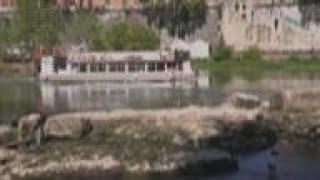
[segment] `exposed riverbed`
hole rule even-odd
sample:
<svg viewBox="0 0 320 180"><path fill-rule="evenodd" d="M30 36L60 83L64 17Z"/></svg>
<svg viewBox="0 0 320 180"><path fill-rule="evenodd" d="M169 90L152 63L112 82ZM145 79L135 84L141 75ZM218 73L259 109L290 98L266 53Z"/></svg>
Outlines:
<svg viewBox="0 0 320 180"><path fill-rule="evenodd" d="M32 79L16 79L12 81L4 78L0 80L1 93L0 98L0 115L1 123L7 124L22 114L44 107L51 113L56 113L80 111L121 109L125 108L142 109L152 109L176 107L186 107L192 105L205 106L210 107L217 106L226 100L229 95L239 91L257 95L263 99L266 99L274 95L280 89L304 87L320 87L320 78L308 75L293 78L289 76L274 76L266 77L254 82L236 78L223 84L218 83L212 78L208 86L203 86L186 83L173 85L169 83L143 83L135 84L129 83L125 84L121 83L105 83L101 82L93 83L65 83L61 84L57 83L41 83ZM79 172L71 174L58 174L50 176L51 178L62 179L105 179L106 174L111 179L127 179L131 180L144 179L170 179L174 180L187 179L262 179L268 179L268 171L267 164L270 158L270 150L266 150L261 152L239 156L239 171L232 173L220 175L200 177L182 177L174 175L141 175L141 176L125 174L118 172L109 174L105 172ZM320 175L317 171L320 166L320 160L319 151L315 148L297 141L290 142L284 141L277 142L276 149L280 152L276 159L279 167L278 174L278 179L317 179Z"/></svg>

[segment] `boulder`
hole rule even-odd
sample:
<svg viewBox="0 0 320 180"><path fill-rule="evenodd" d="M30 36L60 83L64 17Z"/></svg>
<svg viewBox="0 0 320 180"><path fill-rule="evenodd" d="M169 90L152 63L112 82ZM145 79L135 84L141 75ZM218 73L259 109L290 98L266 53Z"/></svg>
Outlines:
<svg viewBox="0 0 320 180"><path fill-rule="evenodd" d="M277 104L279 104L282 110L290 110L307 111L318 110L320 107L320 88L300 88L298 89L294 89L284 90L276 97L277 101Z"/></svg>
<svg viewBox="0 0 320 180"><path fill-rule="evenodd" d="M46 137L63 138L78 138L83 136L91 132L92 128L92 125L90 119L80 118L58 118L52 117L47 120L44 126L44 133Z"/></svg>
<svg viewBox="0 0 320 180"><path fill-rule="evenodd" d="M42 137L43 139L42 130L42 125L46 119L45 116L39 113L31 113L33 114L26 115L21 117L18 122L18 141L21 142L25 142L36 141L39 145L41 142Z"/></svg>
<svg viewBox="0 0 320 180"><path fill-rule="evenodd" d="M235 93L230 97L228 102L232 105L239 108L251 109L258 108L261 104L262 102L259 97L252 95L250 95L242 93Z"/></svg>

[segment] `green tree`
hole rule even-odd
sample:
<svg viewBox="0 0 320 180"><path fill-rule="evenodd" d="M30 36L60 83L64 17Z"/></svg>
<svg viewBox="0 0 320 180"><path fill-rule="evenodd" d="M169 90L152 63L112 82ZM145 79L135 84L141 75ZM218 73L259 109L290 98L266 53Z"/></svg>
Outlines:
<svg viewBox="0 0 320 180"><path fill-rule="evenodd" d="M2 32L8 32L5 33L7 37L6 41L1 41L5 43L7 49L13 46L16 48L20 48L20 51L25 53L33 48L38 45L44 45L49 48L56 43L58 35L59 26L59 22L56 16L52 6L52 1L48 0L37 0L31 1L21 0L17 0L17 9L14 14L10 21L9 25L1 29Z"/></svg>
<svg viewBox="0 0 320 180"><path fill-rule="evenodd" d="M198 28L202 26L206 21L207 7L206 0L166 0L168 1L160 0L141 0L144 7L144 11L143 11L146 16L148 20L149 24L153 24L160 28L166 28L171 35L175 36L184 37L191 34Z"/></svg>
<svg viewBox="0 0 320 180"><path fill-rule="evenodd" d="M65 23L64 27L64 31L60 33L60 41L64 44L79 44L82 42L86 42L89 46L93 46L93 44L99 43L101 42L98 42L102 32L105 27L104 26L100 21L96 15L91 14L83 12L81 12L72 15L70 21Z"/></svg>
<svg viewBox="0 0 320 180"><path fill-rule="evenodd" d="M137 23L119 22L115 22L105 28L101 34L101 36L96 38L93 42L91 49L100 50L149 50L158 49L160 45L160 39L156 31L148 26L141 24Z"/></svg>

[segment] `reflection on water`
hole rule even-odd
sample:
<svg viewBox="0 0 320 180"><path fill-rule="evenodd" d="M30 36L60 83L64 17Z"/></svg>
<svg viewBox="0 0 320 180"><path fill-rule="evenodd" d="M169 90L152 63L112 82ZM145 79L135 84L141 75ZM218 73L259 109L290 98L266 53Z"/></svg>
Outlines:
<svg viewBox="0 0 320 180"><path fill-rule="evenodd" d="M242 91L258 95L263 98L267 98L279 89L288 88L311 87L320 87L319 76L306 75L295 77L284 75L270 75L255 81L250 81L242 79L236 76L221 84L217 77L203 78L199 83L185 82L176 83L164 82L115 83L105 82L65 83L39 82L33 79L12 79L0 78L0 123L8 123L22 114L37 110L42 106L48 111L53 113L58 112L83 111L96 110L107 110L121 108L135 108L133 109L182 107L192 105L209 106L213 106L221 103L227 96L236 91Z"/></svg>
<svg viewBox="0 0 320 180"><path fill-rule="evenodd" d="M34 108L40 101L39 97L40 91L38 84L34 80L30 79L14 79L0 78L0 124L6 122L6 123L13 119L17 118L18 115L21 114L32 111Z"/></svg>
<svg viewBox="0 0 320 180"><path fill-rule="evenodd" d="M65 84L43 83L40 85L42 101L42 105L55 112L61 112L66 110L70 111L101 110L106 110L118 108L155 108L178 107L194 104L199 105L214 105L214 103L218 103L219 98L213 98L216 94L212 92L210 88L197 86L196 84L190 83L181 83L177 84L167 83L112 83L98 82L96 83L83 83Z"/></svg>

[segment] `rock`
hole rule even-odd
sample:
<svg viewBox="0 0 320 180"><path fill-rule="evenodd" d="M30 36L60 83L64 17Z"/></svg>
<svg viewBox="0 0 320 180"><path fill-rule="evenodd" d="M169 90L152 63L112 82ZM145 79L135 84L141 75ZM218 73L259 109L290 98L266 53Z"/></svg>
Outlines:
<svg viewBox="0 0 320 180"><path fill-rule="evenodd" d="M4 135L8 135L6 134L10 133L10 127L6 125L0 125L0 137Z"/></svg>
<svg viewBox="0 0 320 180"><path fill-rule="evenodd" d="M41 144L41 139L43 138L42 129L42 125L44 122L46 118L45 116L39 113L34 113L27 115L23 116L19 119L18 126L18 141L21 142L35 141L39 144Z"/></svg>
<svg viewBox="0 0 320 180"><path fill-rule="evenodd" d="M281 109L284 110L291 110L298 111L296 110L303 111L309 111L316 110L320 108L320 88L298 88L300 89L295 89L285 90L280 93L280 95L277 95L277 104L280 105Z"/></svg>
<svg viewBox="0 0 320 180"><path fill-rule="evenodd" d="M240 108L253 109L259 107L261 105L261 101L259 97L252 95L250 95L242 93L235 93L230 97L228 102L234 106Z"/></svg>
<svg viewBox="0 0 320 180"><path fill-rule="evenodd" d="M1 149L0 150L0 166L2 166L13 160L15 156L15 153L12 151Z"/></svg>
<svg viewBox="0 0 320 180"><path fill-rule="evenodd" d="M58 118L52 117L54 118L49 118L46 122L44 126L44 132L45 136L49 137L62 138L79 138L90 133L92 130L92 125L90 119L78 118Z"/></svg>

